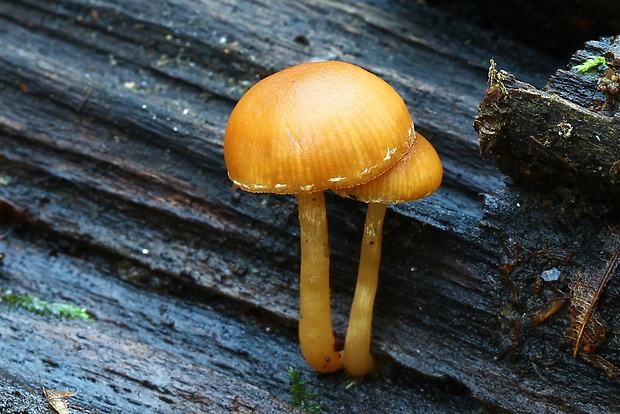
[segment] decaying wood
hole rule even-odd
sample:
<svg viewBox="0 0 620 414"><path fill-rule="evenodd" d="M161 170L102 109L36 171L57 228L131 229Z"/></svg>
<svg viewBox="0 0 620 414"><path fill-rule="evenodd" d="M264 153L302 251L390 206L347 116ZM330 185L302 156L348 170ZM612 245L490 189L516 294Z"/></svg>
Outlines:
<svg viewBox="0 0 620 414"><path fill-rule="evenodd" d="M587 275L580 273L575 276L569 286L571 289L571 301L570 305L571 321L571 325L569 329L568 336L574 344L573 352L573 356L577 356L582 349L589 350L595 350L598 346L604 342L606 334L605 328L599 320L595 311L597 303L601 295L615 271L619 253L617 252L605 272L594 272Z"/></svg>
<svg viewBox="0 0 620 414"><path fill-rule="evenodd" d="M43 387L43 393L48 402L53 409L59 414L70 414L71 411L68 404L67 399L71 397L75 396L75 392L63 390L59 391L54 391Z"/></svg>
<svg viewBox="0 0 620 414"><path fill-rule="evenodd" d="M562 305L569 301L569 326L566 333L575 357L579 356L606 372L609 377L617 381L619 372L617 354L614 350L595 354L582 354L600 351L599 347L607 341L608 328L595 310L603 293L614 296L614 289L608 289L608 283L616 273L619 252L617 246L617 208L620 192L617 175L620 162L620 124L618 120L618 76L620 44L616 37L590 42L573 56L568 69L558 70L550 79L545 90L539 90L503 70L497 70L493 60L489 71L489 87L481 104L473 127L479 133L481 156L492 155L499 168L516 182L517 186L528 189L527 201L517 195L516 187L508 194L520 208L525 204L534 203L528 208L523 208L518 220L500 230L507 235L515 231L522 234L519 238L509 238L513 248L506 249L508 260L504 273L511 292L511 302L505 313L512 319L511 338L520 340L524 329L531 326L531 320L550 317L545 313L549 303ZM541 236L564 246L579 246L560 255L549 253L545 271L558 275L549 281L541 277L536 281L537 299L523 298L519 292L523 287L523 275L511 273L524 258L517 253L525 243L530 244ZM604 56L604 63L580 71L578 65L596 56ZM573 271L559 272L557 264L567 265L570 259L574 266ZM528 313L514 314L516 308L523 309L524 305L537 313L533 316ZM527 209L531 213L532 209L537 212L524 219ZM543 304L532 307L544 297ZM489 214L494 208L486 208ZM560 256L569 259L559 261ZM508 350L515 344L507 344ZM546 220L543 224L535 220Z"/></svg>
<svg viewBox="0 0 620 414"><path fill-rule="evenodd" d="M325 412L453 412L586 413L620 408L616 382L600 367L573 357L565 335L569 318L563 309L536 327L522 327L528 313L567 287L565 277L598 261L608 223L590 216L578 222L560 200L548 199L520 188L502 187L502 175L480 159L472 122L486 87L486 63L491 56L540 85L557 63L522 46L513 54L514 46L465 24L446 25L447 18L424 4L332 1L278 2L177 0L172 2L63 0L52 2L23 1L0 2L0 225L0 287L86 307L94 316L93 322L55 320L0 305L0 375L20 390L67 389L77 392L70 405L95 412L295 412L289 404L288 366L298 367L318 393ZM352 388L345 374L318 375L307 370L297 346L299 234L294 197L232 193L222 158L222 138L228 114L241 94L258 79L292 64L319 59L341 59L363 66L385 78L403 95L421 132L436 146L445 166L444 185L428 200L390 208L386 217L380 285L375 310L373 349L381 363L379 370ZM343 338L354 284L365 206L330 195L328 199L332 256L332 299L336 334ZM597 306L607 322L618 327L617 305L604 295ZM612 334L599 355L611 364L619 360L617 340ZM537 285L541 272L555 268L563 277ZM607 294L616 298L619 289L611 282ZM22 412L17 400L6 412Z"/></svg>
<svg viewBox="0 0 620 414"><path fill-rule="evenodd" d="M546 89L539 90L503 70L497 70L493 64L489 73L489 86L474 125L479 135L483 157L491 153L501 172L536 187L563 186L576 193L601 199L608 205L615 207L620 199L620 124L619 119L620 69L620 38L608 38L588 43L586 49L575 54L569 65L570 68L594 56L605 56L606 63L583 73L574 69L560 69L550 80Z"/></svg>

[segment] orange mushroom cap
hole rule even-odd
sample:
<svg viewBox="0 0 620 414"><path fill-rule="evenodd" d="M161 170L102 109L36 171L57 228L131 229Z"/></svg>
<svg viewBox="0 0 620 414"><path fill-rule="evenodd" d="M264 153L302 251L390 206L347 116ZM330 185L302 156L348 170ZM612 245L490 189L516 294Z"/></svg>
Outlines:
<svg viewBox="0 0 620 414"><path fill-rule="evenodd" d="M380 78L357 66L342 62L328 61L302 64L289 68L263 79L247 91L231 113L225 134L224 155L230 179L243 190L254 192L267 192L287 194L316 192L328 189L351 187L370 181L385 172L407 152L415 136L411 117L402 99L394 89Z"/></svg>
<svg viewBox="0 0 620 414"><path fill-rule="evenodd" d="M442 164L434 147L417 131L416 136L410 149L401 159L382 175L364 184L349 188L333 190L341 196L354 198L359 201L370 203L397 203L411 201L425 197L433 193L441 184L443 172Z"/></svg>

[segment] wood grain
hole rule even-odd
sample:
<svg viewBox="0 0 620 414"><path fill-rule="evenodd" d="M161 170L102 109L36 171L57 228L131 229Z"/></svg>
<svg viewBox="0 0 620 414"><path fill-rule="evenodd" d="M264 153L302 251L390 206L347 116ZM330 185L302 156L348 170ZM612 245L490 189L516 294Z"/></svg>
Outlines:
<svg viewBox="0 0 620 414"><path fill-rule="evenodd" d="M454 19L424 4L334 1L285 2L176 0L167 3L63 0L55 2L11 1L0 4L0 196L25 212L23 222L4 218L0 228L1 287L78 304L96 315L92 323L53 320L0 306L0 334L3 359L2 376L24 392L38 393L41 387L77 391L70 404L95 412L295 412L288 404L288 366L298 367L320 396L324 412L541 412L578 413L620 406L615 383L596 367L574 359L563 344L565 319L559 317L519 336L513 334L512 290L522 292L513 308L527 312L533 276L549 263L533 255L520 261L512 282L502 275L507 239L534 247L584 249L592 246L568 244L572 236L556 226L544 233L537 226L549 216L549 207L534 195L503 187L503 177L490 162L481 162L472 122L486 89L487 60L492 56L528 82L542 86L558 62ZM336 58L363 66L386 79L404 98L420 131L435 145L445 166L444 185L435 195L423 201L389 208L385 223L383 264L375 312L373 349L382 363L380 369L350 389L345 374L326 376L309 372L299 354L297 339L299 252L296 204L292 197L232 193L223 162L222 139L227 117L239 96L260 78L298 62ZM336 335L344 338L361 240L364 205L328 195L332 258L332 300ZM562 268L566 274L584 264L586 255L581 259ZM515 205L528 201L529 222ZM614 307L603 301L601 311Z"/></svg>

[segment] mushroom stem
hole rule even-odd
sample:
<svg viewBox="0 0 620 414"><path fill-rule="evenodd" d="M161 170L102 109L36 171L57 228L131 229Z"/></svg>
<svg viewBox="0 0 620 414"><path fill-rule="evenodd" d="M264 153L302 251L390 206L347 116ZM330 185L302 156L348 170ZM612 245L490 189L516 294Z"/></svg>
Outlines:
<svg viewBox="0 0 620 414"><path fill-rule="evenodd" d="M383 203L369 203L368 207L363 236L357 282L348 325L344 349L344 368L351 375L355 377L362 377L373 369L373 360L370 351L373 306L377 289L379 268L381 256L382 236L383 223L387 206Z"/></svg>
<svg viewBox="0 0 620 414"><path fill-rule="evenodd" d="M300 278L300 311L299 334L302 354L307 362L317 371L327 373L342 369L342 353L335 350L335 340L332 327L329 276L329 259L330 253L324 192L308 194L298 194L298 202L300 226L301 261Z"/></svg>

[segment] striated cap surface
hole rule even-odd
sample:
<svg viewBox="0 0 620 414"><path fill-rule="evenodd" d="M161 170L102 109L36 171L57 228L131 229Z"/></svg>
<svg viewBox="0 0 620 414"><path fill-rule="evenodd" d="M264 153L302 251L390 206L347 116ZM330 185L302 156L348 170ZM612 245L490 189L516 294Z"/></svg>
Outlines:
<svg viewBox="0 0 620 414"><path fill-rule="evenodd" d="M224 144L224 156L230 179L244 190L254 192L293 193L309 193L331 189L350 187L370 181L386 171L408 151L415 136L411 117L402 99L394 89L380 78L361 68L344 62L329 61L302 64L289 68L263 79L247 91L231 113L226 130Z"/></svg>
<svg viewBox="0 0 620 414"><path fill-rule="evenodd" d="M443 173L443 168L436 150L420 133L416 133L416 137L409 151L401 159L382 175L364 184L349 188L334 190L341 196L354 198L367 203L373 202L378 203L397 203L411 201L425 197L433 193L441 184Z"/></svg>

